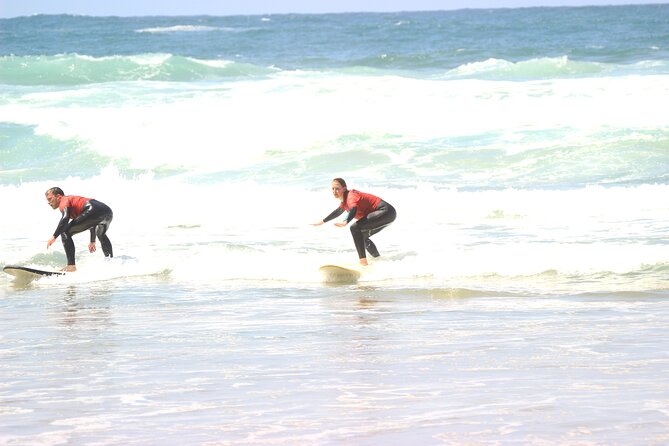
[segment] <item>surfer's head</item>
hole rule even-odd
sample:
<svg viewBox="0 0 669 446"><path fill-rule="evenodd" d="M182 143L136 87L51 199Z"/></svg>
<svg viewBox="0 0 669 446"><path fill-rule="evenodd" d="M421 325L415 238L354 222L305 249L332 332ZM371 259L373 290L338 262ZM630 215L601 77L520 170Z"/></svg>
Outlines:
<svg viewBox="0 0 669 446"><path fill-rule="evenodd" d="M341 178L336 178L332 180L331 186L334 197L340 200L343 200L344 194L347 190L346 182Z"/></svg>
<svg viewBox="0 0 669 446"><path fill-rule="evenodd" d="M62 189L58 187L53 187L48 189L45 194L48 204L54 209L58 208L59 206L60 197L64 196L64 193Z"/></svg>

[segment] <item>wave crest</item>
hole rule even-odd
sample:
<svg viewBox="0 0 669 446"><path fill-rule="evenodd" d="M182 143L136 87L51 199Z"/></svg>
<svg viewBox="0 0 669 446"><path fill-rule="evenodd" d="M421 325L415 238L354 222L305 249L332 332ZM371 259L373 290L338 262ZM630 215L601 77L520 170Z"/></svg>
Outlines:
<svg viewBox="0 0 669 446"><path fill-rule="evenodd" d="M78 85L109 82L138 81L158 81L187 82L267 75L276 72L276 68L265 68L256 65L225 60L204 60L168 54L149 54L130 56L117 56L97 57L75 54L64 54L52 56L8 56L0 57L0 83L8 85Z"/></svg>
<svg viewBox="0 0 669 446"><path fill-rule="evenodd" d="M561 57L539 58L516 62L492 58L483 61L468 63L449 71L446 76L450 78L466 78L473 77L487 79L527 79L593 75L600 74L613 69L605 64L597 62L584 62L570 60L566 55Z"/></svg>

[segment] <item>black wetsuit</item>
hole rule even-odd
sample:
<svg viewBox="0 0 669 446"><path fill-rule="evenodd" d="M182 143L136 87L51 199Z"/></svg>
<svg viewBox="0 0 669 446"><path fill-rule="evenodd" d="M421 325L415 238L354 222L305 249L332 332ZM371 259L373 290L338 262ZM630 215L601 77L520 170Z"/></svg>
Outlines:
<svg viewBox="0 0 669 446"><path fill-rule="evenodd" d="M375 245L370 239L371 236L377 233L390 224L396 219L396 211L394 207L381 199L376 208L363 217L351 224L350 229L359 258L366 258L365 249L373 257L377 257L380 255ZM346 210L341 207L338 207L322 221L326 222L335 218L342 214ZM349 222L355 217L357 211L357 207L350 208L346 221Z"/></svg>
<svg viewBox="0 0 669 446"><path fill-rule="evenodd" d="M102 249L105 257L113 257L112 245L106 233L113 218L113 212L107 205L94 199L89 199L84 205L80 214L70 221L70 208L66 207L62 210L62 217L54 233L54 237L61 237L67 257L68 265L75 265L75 247L71 236L84 231L90 228L90 242L94 243L97 236L101 243Z"/></svg>

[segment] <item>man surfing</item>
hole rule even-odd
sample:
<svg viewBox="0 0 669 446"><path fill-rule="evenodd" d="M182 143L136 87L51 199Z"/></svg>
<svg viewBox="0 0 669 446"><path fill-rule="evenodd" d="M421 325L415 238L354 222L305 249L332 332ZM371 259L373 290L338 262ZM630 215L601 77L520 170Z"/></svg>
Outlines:
<svg viewBox="0 0 669 446"><path fill-rule="evenodd" d="M75 256L75 247L71 236L89 229L90 231L90 241L88 248L91 253L96 252L96 237L100 240L105 257L113 257L112 245L106 233L113 218L113 212L107 205L94 199L70 195L66 196L60 187L52 187L45 194L48 204L54 209L58 208L61 212L62 216L54 233L47 243L47 250L60 235L67 258L67 265L62 271L72 272L76 271Z"/></svg>

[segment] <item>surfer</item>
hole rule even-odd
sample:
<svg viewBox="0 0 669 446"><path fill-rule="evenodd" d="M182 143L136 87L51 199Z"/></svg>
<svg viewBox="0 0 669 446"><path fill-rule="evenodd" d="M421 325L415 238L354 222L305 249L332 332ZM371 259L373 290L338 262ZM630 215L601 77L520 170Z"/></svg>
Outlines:
<svg viewBox="0 0 669 446"><path fill-rule="evenodd" d="M62 216L54 233L47 243L47 249L53 244L59 235L62 239L68 263L63 270L70 272L76 271L75 258L75 247L71 236L89 229L90 231L90 241L88 248L91 253L96 252L96 236L100 240L105 257L113 257L112 245L106 233L113 218L113 212L108 206L98 200L77 196L65 195L60 187L52 187L45 194L49 205L54 209L58 208L61 212Z"/></svg>
<svg viewBox="0 0 669 446"><path fill-rule="evenodd" d="M394 221L396 217L396 211L391 205L380 198L371 194L360 192L354 189L348 190L345 181L341 178L336 178L331 182L332 193L340 202L339 207L321 221L312 225L319 226L339 216L346 211L349 211L344 221L334 224L339 227L346 227L352 220L357 219L350 227L351 232L361 265L366 266L368 263L365 250L374 258L380 255L375 245L369 238L374 235Z"/></svg>

